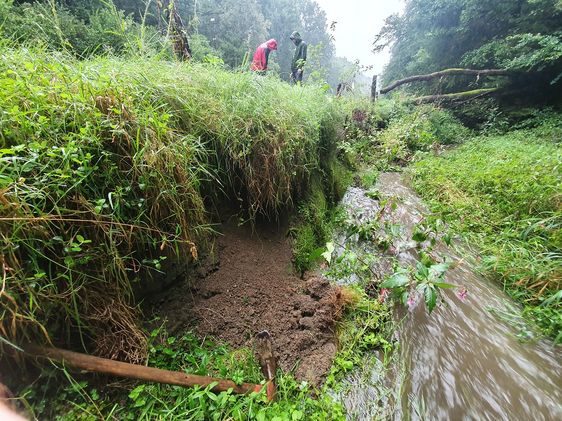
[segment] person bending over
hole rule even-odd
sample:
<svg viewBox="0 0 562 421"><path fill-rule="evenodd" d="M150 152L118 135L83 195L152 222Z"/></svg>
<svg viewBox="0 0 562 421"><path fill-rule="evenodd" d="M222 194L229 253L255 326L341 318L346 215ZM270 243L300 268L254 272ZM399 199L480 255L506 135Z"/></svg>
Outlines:
<svg viewBox="0 0 562 421"><path fill-rule="evenodd" d="M269 55L271 51L277 50L277 42L275 39L271 39L258 46L256 50L250 67L252 71L256 71L260 74L264 74L267 70L268 66Z"/></svg>

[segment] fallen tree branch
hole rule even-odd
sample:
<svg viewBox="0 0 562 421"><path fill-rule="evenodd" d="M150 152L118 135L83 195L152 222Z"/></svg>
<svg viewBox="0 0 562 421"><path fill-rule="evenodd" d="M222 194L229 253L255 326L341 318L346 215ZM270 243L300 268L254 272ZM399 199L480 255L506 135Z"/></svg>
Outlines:
<svg viewBox="0 0 562 421"><path fill-rule="evenodd" d="M501 69L472 69L452 68L428 74L412 76L399 80L380 90L380 94L386 94L401 85L417 81L426 81L443 76L462 75L491 76L507 76L513 74L513 71Z"/></svg>
<svg viewBox="0 0 562 421"><path fill-rule="evenodd" d="M487 95L499 90L499 88L488 88L486 89L480 89L474 90L455 93L444 94L424 96L415 98L412 101L418 104L441 101L448 101L473 99Z"/></svg>
<svg viewBox="0 0 562 421"><path fill-rule="evenodd" d="M41 347L36 345L28 345L23 347L26 353L35 357L44 358L68 365L72 367L92 372L153 382L189 387L199 386L204 387L217 383L210 389L215 392L222 392L230 389L237 394L244 394L261 391L264 386L260 385L247 383L237 384L230 380L219 379L206 376L202 376L138 365L92 356L62 349Z"/></svg>

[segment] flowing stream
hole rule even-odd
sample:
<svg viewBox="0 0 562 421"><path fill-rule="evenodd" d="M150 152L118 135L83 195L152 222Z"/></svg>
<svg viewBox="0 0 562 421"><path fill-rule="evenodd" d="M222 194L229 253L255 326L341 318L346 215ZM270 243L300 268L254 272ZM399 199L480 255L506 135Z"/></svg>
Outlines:
<svg viewBox="0 0 562 421"><path fill-rule="evenodd" d="M446 282L466 287L469 295L461 301L452 290L444 290L444 301L429 315L422 302L407 310L397 310L402 321L398 331L399 355L386 367L376 358L367 358L364 366L348 377L346 390L341 397L351 419L364 420L379 419L410 420L562 420L562 367L561 348L546 340L534 338L531 330L522 319L518 308L502 290L478 274L473 267L475 255L461 247L447 247L438 240L433 253L457 262L457 266L446 273ZM392 258L403 266L414 266L418 257L418 247L411 239L414 228L428 213L421 200L407 184L401 174L386 173L381 175L375 188L378 193L368 195L365 190L353 187L348 190L342 202L349 217L357 223L365 223L376 218L386 221L386 226L399 233L392 240L391 253L382 253L375 247L359 240L356 236L347 237L343 232L336 237L336 244L345 245L335 252L342 254L344 249L379 255L372 264L375 271L389 273ZM340 282L353 282L357 280L351 277ZM388 198L394 203L391 207Z"/></svg>

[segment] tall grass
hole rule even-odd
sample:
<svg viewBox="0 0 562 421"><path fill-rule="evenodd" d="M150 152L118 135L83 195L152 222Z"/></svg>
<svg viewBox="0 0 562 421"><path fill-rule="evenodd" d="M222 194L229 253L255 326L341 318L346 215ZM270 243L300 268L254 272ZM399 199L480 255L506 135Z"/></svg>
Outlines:
<svg viewBox="0 0 562 421"><path fill-rule="evenodd" d="M558 141L562 138L562 123L557 126L550 124L546 127L516 131L507 134L477 138L458 148L438 156L427 156L412 167L416 189L433 205L434 210L443 213L454 228L464 233L482 248L484 269L497 278L511 295L526 306L526 312L533 315L547 334L561 339L562 323L561 272L562 224L561 200L562 180L560 165L562 154Z"/></svg>
<svg viewBox="0 0 562 421"><path fill-rule="evenodd" d="M138 362L146 358L145 338L136 325L137 316L130 287L160 268L163 259L174 256L193 260L206 237L208 218L205 206L215 200L241 201L250 215L275 213L305 190L312 172L326 173L331 166L321 157L334 155L335 129L341 117L316 87L294 88L273 79L242 73L232 73L210 66L143 59L126 60L108 57L79 62L64 54L28 49L14 49L0 45L0 262L2 269L0 342L51 341L65 345L78 344L101 355Z"/></svg>

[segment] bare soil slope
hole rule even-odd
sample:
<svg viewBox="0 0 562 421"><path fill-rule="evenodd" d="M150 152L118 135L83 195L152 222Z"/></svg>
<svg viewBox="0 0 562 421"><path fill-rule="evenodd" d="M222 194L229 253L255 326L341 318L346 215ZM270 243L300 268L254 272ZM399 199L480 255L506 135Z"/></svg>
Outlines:
<svg viewBox="0 0 562 421"><path fill-rule="evenodd" d="M272 335L279 366L285 371L293 370L297 378L318 384L330 368L336 349L334 329L334 317L339 311L339 290L320 278L314 278L304 281L293 274L290 246L286 237L286 229L280 228L275 224L260 224L253 230L248 226L239 227L230 221L221 227L222 236L218 240L219 264L212 268L200 271L200 278L196 280L186 280L154 300L154 312L168 318L168 328L176 334L192 329L201 336L212 335L235 347L252 346L255 335L265 329Z"/></svg>

